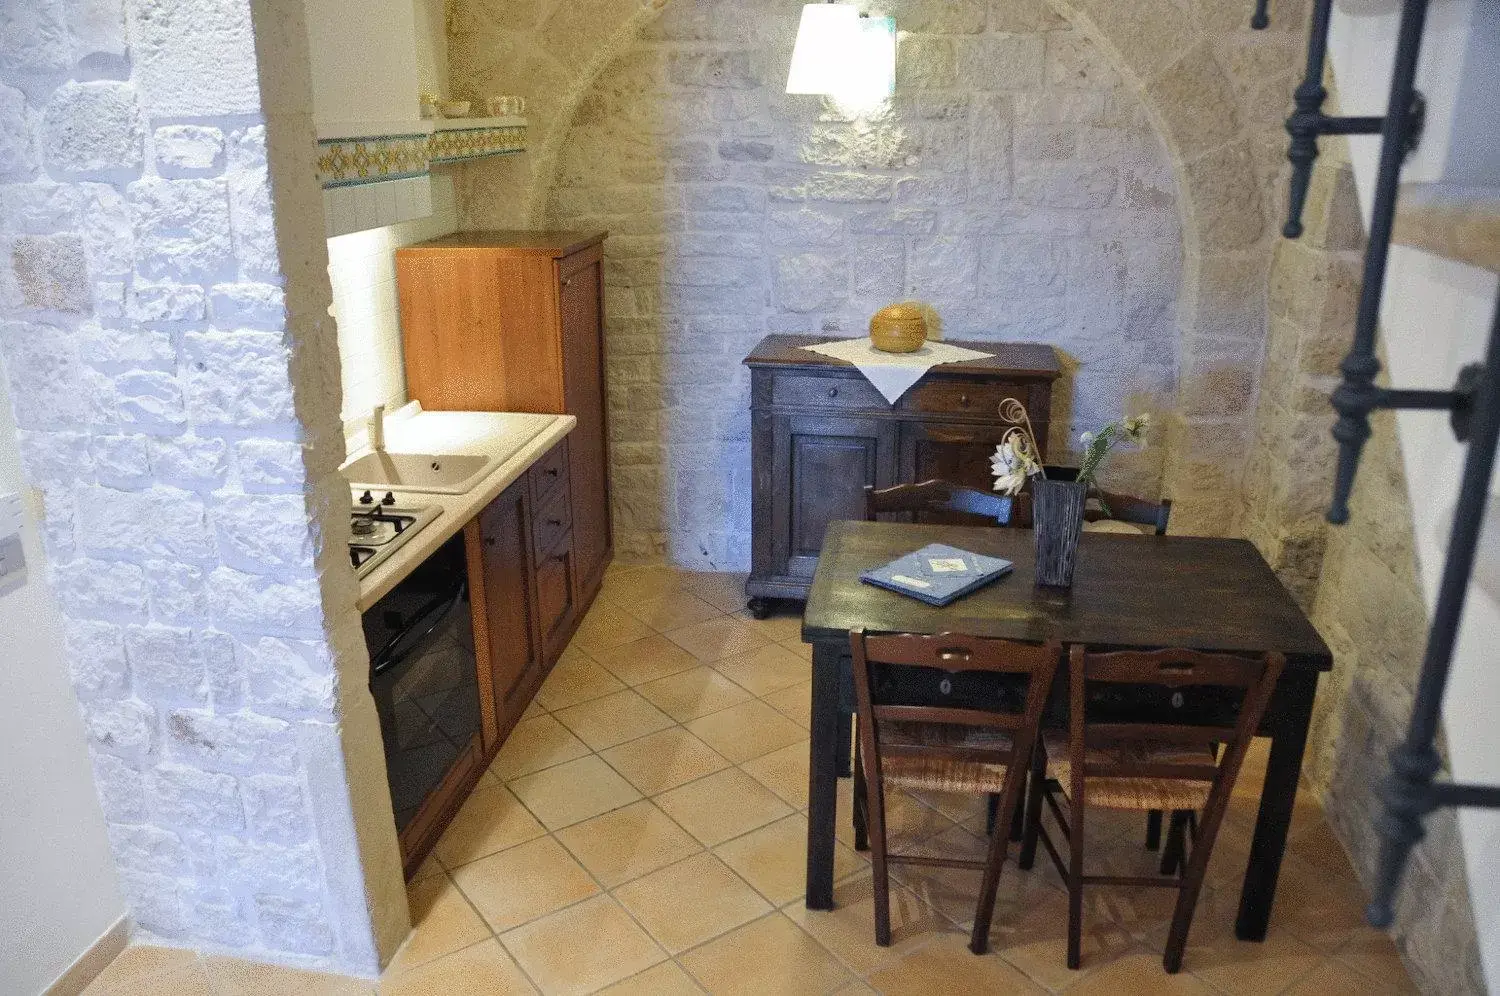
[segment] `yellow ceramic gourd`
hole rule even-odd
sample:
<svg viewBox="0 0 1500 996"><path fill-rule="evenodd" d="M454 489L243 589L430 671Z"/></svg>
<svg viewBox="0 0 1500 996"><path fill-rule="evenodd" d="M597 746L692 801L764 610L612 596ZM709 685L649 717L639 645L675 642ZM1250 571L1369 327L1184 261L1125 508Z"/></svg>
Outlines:
<svg viewBox="0 0 1500 996"><path fill-rule="evenodd" d="M927 337L926 321L921 309L911 304L899 303L890 305L877 311L870 321L870 336L875 349L895 353L905 353L915 351L923 345Z"/></svg>

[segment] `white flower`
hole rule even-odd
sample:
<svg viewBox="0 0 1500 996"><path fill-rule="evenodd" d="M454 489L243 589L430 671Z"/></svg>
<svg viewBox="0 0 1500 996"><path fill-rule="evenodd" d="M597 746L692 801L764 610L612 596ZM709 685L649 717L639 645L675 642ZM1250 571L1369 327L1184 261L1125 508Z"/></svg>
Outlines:
<svg viewBox="0 0 1500 996"><path fill-rule="evenodd" d="M1141 414L1125 418L1121 424L1123 435L1131 442L1139 443L1144 439L1145 431L1149 426L1150 418L1148 413Z"/></svg>
<svg viewBox="0 0 1500 996"><path fill-rule="evenodd" d="M994 490L1013 496L1019 492L1025 484L1028 477L1036 473L1039 468L1023 447L1017 447L1008 441L999 444L991 458L992 472L995 478Z"/></svg>
<svg viewBox="0 0 1500 996"><path fill-rule="evenodd" d="M1094 432L1086 431L1080 435L1080 443L1084 448L1091 444L1095 437Z"/></svg>

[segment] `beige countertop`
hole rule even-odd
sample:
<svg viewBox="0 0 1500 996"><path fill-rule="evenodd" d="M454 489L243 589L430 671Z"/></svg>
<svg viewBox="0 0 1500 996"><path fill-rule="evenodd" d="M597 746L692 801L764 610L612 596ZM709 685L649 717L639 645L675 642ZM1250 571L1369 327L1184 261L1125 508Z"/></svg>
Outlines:
<svg viewBox="0 0 1500 996"><path fill-rule="evenodd" d="M411 507L429 506L439 508L439 515L359 581L358 609L367 610L462 528L577 425L575 416L514 413L427 412L405 409L386 420L387 451L482 455L515 450L466 493L451 495L394 489L397 505ZM529 437L518 449L514 449L517 436ZM362 449L350 453L351 460L363 454Z"/></svg>

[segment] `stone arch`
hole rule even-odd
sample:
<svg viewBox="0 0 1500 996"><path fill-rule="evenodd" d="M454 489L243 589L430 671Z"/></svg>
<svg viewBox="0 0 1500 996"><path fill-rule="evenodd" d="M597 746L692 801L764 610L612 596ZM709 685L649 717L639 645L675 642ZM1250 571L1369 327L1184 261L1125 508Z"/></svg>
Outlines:
<svg viewBox="0 0 1500 996"><path fill-rule="evenodd" d="M1222 533L1237 529L1265 336L1270 234L1266 191L1279 163L1265 154L1274 122L1253 110L1255 73L1291 71L1285 47L1267 48L1272 57L1232 74L1224 68L1217 46L1230 37L1241 50L1248 45L1243 5L1229 0L1142 0L1125 6L1111 0L1032 0L1045 3L1102 49L1141 101L1168 152L1176 186L1183 255L1177 299L1178 350L1177 405L1164 434L1167 452L1162 487L1175 499L1174 530ZM533 148L532 179L524 197L526 222L541 224L573 114L607 68L673 0L624 4L598 0L590 35L598 41L572 58L580 70L557 107L555 123ZM1279 43L1274 32L1258 36Z"/></svg>

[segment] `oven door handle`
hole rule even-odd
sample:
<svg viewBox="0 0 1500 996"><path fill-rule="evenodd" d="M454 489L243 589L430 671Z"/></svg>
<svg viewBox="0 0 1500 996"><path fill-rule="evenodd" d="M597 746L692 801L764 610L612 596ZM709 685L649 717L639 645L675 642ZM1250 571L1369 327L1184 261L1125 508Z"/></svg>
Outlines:
<svg viewBox="0 0 1500 996"><path fill-rule="evenodd" d="M437 596L417 613L412 623L389 640L371 659L371 680L378 678L404 663L414 650L425 643L446 617L463 599L467 585L466 580L460 580L451 593ZM422 633L398 653L397 649L408 637L420 629Z"/></svg>

